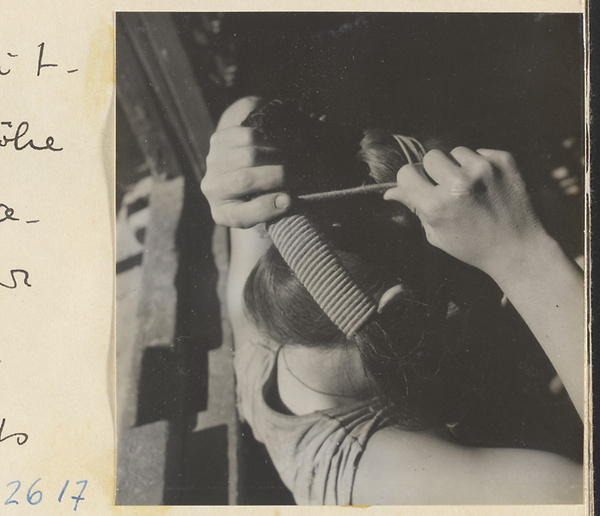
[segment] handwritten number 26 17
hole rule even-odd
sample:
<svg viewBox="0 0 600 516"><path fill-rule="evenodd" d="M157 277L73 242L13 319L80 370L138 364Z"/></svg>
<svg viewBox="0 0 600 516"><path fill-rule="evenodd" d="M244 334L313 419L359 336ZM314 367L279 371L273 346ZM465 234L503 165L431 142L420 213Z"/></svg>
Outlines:
<svg viewBox="0 0 600 516"><path fill-rule="evenodd" d="M38 478L35 482L32 483L27 492L26 497L27 502L31 505L37 505L43 500L43 494L41 490L34 490L35 486L42 478ZM7 483L7 487L14 485L16 486L8 498L5 500L4 505L19 504L18 500L14 498L21 486L21 482L17 480ZM80 492L77 496L71 496L71 499L75 500L74 511L77 510L79 502L85 499L82 495L87 486L87 480L83 480L75 483L78 485L82 485ZM58 498L58 503L62 502L64 494L69 484L69 480L67 480L62 489Z"/></svg>

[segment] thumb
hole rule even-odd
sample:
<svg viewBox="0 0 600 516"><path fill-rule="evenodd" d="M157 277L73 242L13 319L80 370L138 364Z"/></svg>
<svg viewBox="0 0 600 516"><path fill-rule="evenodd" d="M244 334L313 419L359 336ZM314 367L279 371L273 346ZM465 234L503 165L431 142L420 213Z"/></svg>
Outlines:
<svg viewBox="0 0 600 516"><path fill-rule="evenodd" d="M412 165L404 165L399 171L397 175L397 186L385 192L384 196L384 200L395 200L405 205L413 211L418 211L421 205L428 199L430 199L433 194L435 187L427 178L424 173L421 165Z"/></svg>

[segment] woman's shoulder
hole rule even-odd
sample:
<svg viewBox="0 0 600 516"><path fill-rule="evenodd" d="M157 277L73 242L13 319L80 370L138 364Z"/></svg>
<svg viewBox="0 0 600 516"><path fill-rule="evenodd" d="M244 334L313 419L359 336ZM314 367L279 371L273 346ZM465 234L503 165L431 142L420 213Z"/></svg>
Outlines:
<svg viewBox="0 0 600 516"><path fill-rule="evenodd" d="M321 411L316 409L304 414L295 414L276 403L278 350L264 342L249 341L239 348L235 358L238 393L238 406L242 419L246 420L252 429L256 439L265 445L273 462L283 481L292 491L297 502L301 504L349 504L356 465L372 433L388 423L384 409L377 410L371 400L360 401L337 407L327 407Z"/></svg>

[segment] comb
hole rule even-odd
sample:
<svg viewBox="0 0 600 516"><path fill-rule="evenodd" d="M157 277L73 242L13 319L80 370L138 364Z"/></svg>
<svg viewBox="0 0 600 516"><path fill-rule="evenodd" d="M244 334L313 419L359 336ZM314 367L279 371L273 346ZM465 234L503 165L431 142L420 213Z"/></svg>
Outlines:
<svg viewBox="0 0 600 516"><path fill-rule="evenodd" d="M287 264L320 307L334 324L349 338L353 338L377 311L378 303L361 289L345 268L325 237L307 216L300 214L294 214L277 220L268 225L267 230L275 246ZM322 201L371 194L380 194L396 186L395 182L360 186L346 189L300 195L298 199L305 201ZM426 151L422 145L414 138L397 135L393 135L406 158L408 164L413 164L421 161Z"/></svg>
<svg viewBox="0 0 600 516"><path fill-rule="evenodd" d="M348 337L352 338L356 333L377 310L377 303L363 292L350 276L324 236L308 218L303 215L294 215L277 220L268 226L269 235L284 260L313 298L336 326Z"/></svg>

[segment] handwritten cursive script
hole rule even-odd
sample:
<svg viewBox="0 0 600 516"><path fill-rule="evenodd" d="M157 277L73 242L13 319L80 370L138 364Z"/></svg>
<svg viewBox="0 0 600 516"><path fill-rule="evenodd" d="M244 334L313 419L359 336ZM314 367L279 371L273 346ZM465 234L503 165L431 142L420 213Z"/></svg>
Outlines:
<svg viewBox="0 0 600 516"><path fill-rule="evenodd" d="M5 284L0 281L0 286L9 289L13 289L17 288L18 284L15 276L17 272L18 273L23 275L23 284L28 287L31 287L31 285L28 280L29 280L29 274L26 270L20 269L14 269L10 271L12 281L12 284Z"/></svg>
<svg viewBox="0 0 600 516"><path fill-rule="evenodd" d="M16 438L16 443L20 446L26 443L29 438L28 434L22 432L18 432L5 436L3 436L4 429L6 421L3 417L0 423L0 443L1 443L12 438Z"/></svg>
<svg viewBox="0 0 600 516"><path fill-rule="evenodd" d="M28 121L21 121L15 130L10 132L10 134L0 134L0 148L11 147L18 151L22 151L28 148L32 150L39 151L48 150L56 152L62 151L64 148L54 148L55 140L53 136L48 136L45 141L45 145L36 144L30 137L29 140L26 136L30 126ZM5 122L0 122L0 125L6 126L10 129L13 129L13 123L9 121Z"/></svg>
<svg viewBox="0 0 600 516"><path fill-rule="evenodd" d="M14 221L16 222L21 220L15 216L15 210L4 203L0 203L0 223L8 221ZM33 223L37 223L40 221L36 219L26 220L25 223L29 224Z"/></svg>
<svg viewBox="0 0 600 516"><path fill-rule="evenodd" d="M8 75L13 71L15 65L18 69L21 64L23 68L27 67L32 71L36 70L33 66L34 62L33 60L28 60L27 56L32 55L28 51L25 56L19 57L19 54L12 52L0 52L0 77ZM44 41L38 45L39 50L37 60L37 76L39 78L43 69L63 69L67 67L54 63L47 62L44 56L46 43ZM79 68L71 68L66 70L66 73L71 74L77 72Z"/></svg>

